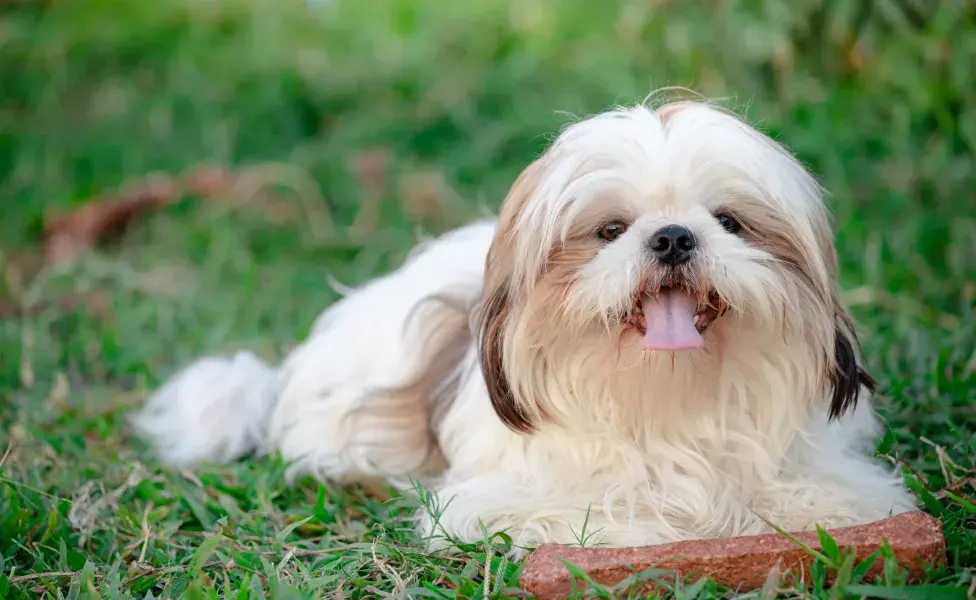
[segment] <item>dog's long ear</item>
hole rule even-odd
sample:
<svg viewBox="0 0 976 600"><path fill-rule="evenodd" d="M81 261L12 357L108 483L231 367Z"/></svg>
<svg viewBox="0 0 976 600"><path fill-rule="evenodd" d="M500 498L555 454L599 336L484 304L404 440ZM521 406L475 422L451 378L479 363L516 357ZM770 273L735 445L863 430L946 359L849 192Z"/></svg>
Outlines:
<svg viewBox="0 0 976 600"><path fill-rule="evenodd" d="M513 185L503 204L494 238L486 262L483 295L480 307L478 326L480 357L481 366L493 408L500 419L511 429L521 432L531 432L534 428L533 419L524 401L517 396L518 390L511 381L505 365L505 357L508 344L513 343L511 333L524 302L512 277L517 257L515 248L519 233L516 226L519 215L534 193L539 181L540 159L524 170Z"/></svg>
<svg viewBox="0 0 976 600"><path fill-rule="evenodd" d="M795 319L803 324L801 332L821 357L820 391L829 395L828 420L835 420L855 408L863 388L874 394L877 388L875 381L864 369L859 361L860 345L851 319L838 297L837 273L839 268L833 229L823 190L812 174L787 150L769 138L759 134L792 165L781 171L793 180L785 189L791 189L794 197L781 201L788 211L770 210L771 204L767 202L750 202L747 197L736 202L736 212L744 226L742 234L750 243L765 250L777 259L779 265L795 277L801 297L797 300L804 309Z"/></svg>
<svg viewBox="0 0 976 600"><path fill-rule="evenodd" d="M839 307L836 321L834 351L834 359L829 377L832 391L829 412L829 420L838 419L849 410L854 410L863 387L873 394L877 388L876 382L864 369L858 361L858 353L860 346L851 320Z"/></svg>
<svg viewBox="0 0 976 600"><path fill-rule="evenodd" d="M480 343L480 362L490 399L495 412L504 424L515 431L526 433L530 432L535 428L531 419L522 408L522 404L515 397L504 366L505 338L511 308L510 303L510 291L506 282L500 285L485 298L482 305L479 329L481 334Z"/></svg>
<svg viewBox="0 0 976 600"><path fill-rule="evenodd" d="M855 409L863 390L867 390L872 396L876 392L877 384L864 368L859 357L861 349L854 323L838 295L837 275L839 267L831 229L824 219L818 229L818 241L823 249L823 255L827 259L828 283L828 304L833 306L833 323L834 329L833 360L827 360L828 368L827 379L830 385L830 402L828 410L828 421L832 421Z"/></svg>
<svg viewBox="0 0 976 600"><path fill-rule="evenodd" d="M739 214L747 225L742 235L752 243L776 257L780 265L793 275L804 294L805 305L809 308L800 316L806 319L811 331L816 331L818 335L809 337L823 355L824 370L822 378L829 396L828 419L833 420L854 409L864 387L874 393L876 384L858 362L859 343L851 320L845 311L837 295L836 284L837 262L828 220L824 214L814 222L814 237L806 238L794 231L790 222L766 213L764 206L746 206L739 209Z"/></svg>

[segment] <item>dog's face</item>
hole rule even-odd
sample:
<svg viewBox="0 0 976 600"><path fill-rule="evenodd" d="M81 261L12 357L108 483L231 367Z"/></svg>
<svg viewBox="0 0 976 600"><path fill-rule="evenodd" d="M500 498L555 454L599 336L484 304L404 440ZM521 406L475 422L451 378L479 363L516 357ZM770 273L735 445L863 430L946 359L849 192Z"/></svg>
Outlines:
<svg viewBox="0 0 976 600"><path fill-rule="evenodd" d="M610 112L575 124L564 131L544 155L523 172L504 203L498 230L488 259L481 326L482 365L496 411L513 429L531 430L535 421L560 410L545 404L547 397L578 397L578 377L639 378L663 357L674 367L675 361L718 371L725 351L777 351L772 344L789 346L830 399L830 414L837 417L854 403L862 385L872 385L855 360L856 340L835 293L835 261L830 226L819 186L797 161L772 141L729 114L703 104L683 103L652 110L643 107Z"/></svg>

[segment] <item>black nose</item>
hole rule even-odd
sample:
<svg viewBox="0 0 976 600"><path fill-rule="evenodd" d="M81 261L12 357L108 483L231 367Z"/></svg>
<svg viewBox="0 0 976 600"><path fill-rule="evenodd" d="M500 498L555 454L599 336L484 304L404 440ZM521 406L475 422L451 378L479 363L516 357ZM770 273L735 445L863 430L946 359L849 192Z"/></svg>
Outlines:
<svg viewBox="0 0 976 600"><path fill-rule="evenodd" d="M648 243L650 249L659 260L670 265L676 265L686 262L691 258L691 254L695 247L696 243L693 233L685 227L677 225L667 225L653 234Z"/></svg>

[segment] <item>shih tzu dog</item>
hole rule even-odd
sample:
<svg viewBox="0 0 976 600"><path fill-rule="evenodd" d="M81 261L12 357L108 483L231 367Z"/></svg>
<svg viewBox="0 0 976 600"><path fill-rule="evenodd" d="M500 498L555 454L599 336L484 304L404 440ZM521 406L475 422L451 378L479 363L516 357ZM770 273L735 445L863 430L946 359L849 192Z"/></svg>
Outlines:
<svg viewBox="0 0 976 600"><path fill-rule="evenodd" d="M279 452L294 474L336 481L381 479L406 488L421 480L439 504L438 511L418 510L417 529L427 540L481 541L484 533L506 531L519 551L547 542L628 546L692 539L865 523L909 510L915 504L897 471L874 458L874 440L880 428L870 405L874 381L860 366L853 324L838 300L832 230L819 184L787 151L740 119L703 101L615 109L570 125L515 181L496 220L475 223L418 246L401 268L353 291L319 316L308 338L276 369L249 353L200 359L164 384L132 422L165 462L177 466L233 460L250 453Z"/></svg>

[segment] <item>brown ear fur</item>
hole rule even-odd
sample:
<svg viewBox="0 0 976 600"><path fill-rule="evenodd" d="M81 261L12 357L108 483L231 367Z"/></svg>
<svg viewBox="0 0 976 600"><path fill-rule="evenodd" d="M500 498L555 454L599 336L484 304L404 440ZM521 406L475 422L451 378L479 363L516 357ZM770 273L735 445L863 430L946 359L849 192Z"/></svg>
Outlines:
<svg viewBox="0 0 976 600"><path fill-rule="evenodd" d="M481 334L480 349L480 358L482 370L493 409L505 425L518 432L528 433L533 430L534 426L529 416L525 414L514 395L504 368L504 340L507 321L509 317L509 291L507 285L501 285L484 300L480 325Z"/></svg>
<svg viewBox="0 0 976 600"><path fill-rule="evenodd" d="M753 244L775 256L797 279L807 291L811 300L824 309L824 313L814 312L804 316L817 320L828 328L833 326L833 332L817 342L824 345L826 371L824 377L829 395L828 419L833 420L854 409L863 387L872 393L876 392L876 383L858 362L859 343L851 320L844 310L836 293L837 260L830 227L826 213L814 222L814 237L811 244L804 245L801 239L792 233L787 223L766 213L764 206L757 206L750 209L740 209L737 213L745 228L743 235Z"/></svg>
<svg viewBox="0 0 976 600"><path fill-rule="evenodd" d="M850 318L841 311L837 318L834 349L834 359L832 363L832 371L829 375L832 393L828 416L829 420L837 419L849 410L853 411L856 406L862 387L873 394L877 388L876 382L860 365L857 358L859 343Z"/></svg>
<svg viewBox="0 0 976 600"><path fill-rule="evenodd" d="M831 393L827 420L832 421L855 409L862 390L866 389L871 395L877 391L877 383L858 361L858 354L861 349L857 334L852 320L845 310L836 294L836 278L838 263L830 227L818 227L819 238L818 242L824 249L830 275L830 291L835 313L834 317L835 331L834 336L833 359L827 361L829 371L827 375Z"/></svg>
<svg viewBox="0 0 976 600"><path fill-rule="evenodd" d="M505 368L506 337L516 310L516 291L511 280L515 257L515 223L524 206L534 192L539 182L541 159L527 167L514 183L503 204L494 239L486 261L485 281L478 324L479 335L480 362L493 408L501 420L513 430L526 433L534 430L534 424L524 408L524 404L516 397L517 389L513 389Z"/></svg>

